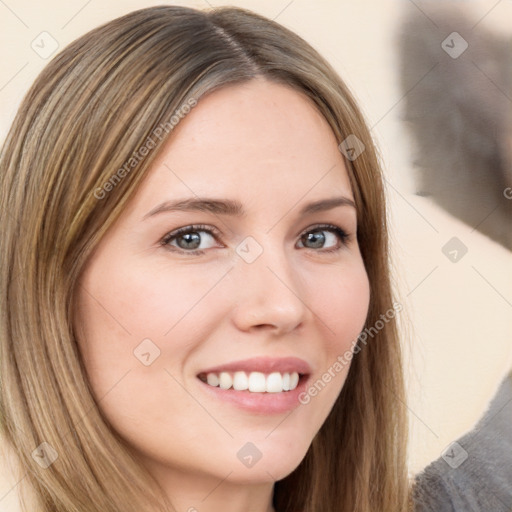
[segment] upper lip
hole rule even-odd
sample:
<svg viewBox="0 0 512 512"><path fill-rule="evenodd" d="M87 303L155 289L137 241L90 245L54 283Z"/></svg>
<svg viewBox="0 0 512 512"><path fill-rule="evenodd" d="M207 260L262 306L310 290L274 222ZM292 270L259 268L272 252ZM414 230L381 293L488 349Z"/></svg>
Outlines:
<svg viewBox="0 0 512 512"><path fill-rule="evenodd" d="M235 361L202 370L199 374L242 371L249 372L260 372L269 374L273 372L288 373L296 372L300 374L311 374L311 367L306 361L296 357L286 357L280 358L262 357L253 358Z"/></svg>

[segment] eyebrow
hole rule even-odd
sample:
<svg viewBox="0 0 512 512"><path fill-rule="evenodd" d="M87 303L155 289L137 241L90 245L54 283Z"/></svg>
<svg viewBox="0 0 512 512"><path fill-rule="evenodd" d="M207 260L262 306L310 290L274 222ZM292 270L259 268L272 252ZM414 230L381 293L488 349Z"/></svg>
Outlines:
<svg viewBox="0 0 512 512"><path fill-rule="evenodd" d="M154 208L144 216L142 220L146 220L148 218L164 212L186 212L199 211L222 215L241 217L245 217L246 213L240 201L227 199L203 198L199 197L197 198L179 199L171 201L165 201ZM356 208L354 201L346 197L341 196L332 198L324 199L308 203L300 211L300 215L303 216L317 212L324 211L343 206L349 206Z"/></svg>

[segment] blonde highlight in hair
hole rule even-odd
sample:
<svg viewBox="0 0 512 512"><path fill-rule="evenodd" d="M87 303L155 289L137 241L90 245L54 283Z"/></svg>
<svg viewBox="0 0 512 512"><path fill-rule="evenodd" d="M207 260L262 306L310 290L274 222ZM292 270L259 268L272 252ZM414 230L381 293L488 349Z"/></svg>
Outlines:
<svg viewBox="0 0 512 512"><path fill-rule="evenodd" d="M33 490L39 512L139 512L144 509L165 512L175 510L163 492L104 417L90 387L77 345L74 326L75 300L81 270L108 228L116 221L173 131L166 132L143 159L125 168L132 157L184 105L225 86L261 78L288 85L311 99L330 125L339 143L352 133L365 144L365 150L356 160L347 162L358 213L358 241L370 282L371 296L366 326L371 326L394 305L388 259L388 241L383 179L375 146L362 115L346 85L329 64L299 36L274 22L242 8L226 7L204 11L173 5L138 10L96 28L69 45L42 71L21 104L0 155L0 220L3 230L0 246L4 260L0 270L0 408L2 433L27 476L27 485ZM396 405L397 400L405 401L400 346L394 318L353 358L347 380L332 410L302 462L290 475L275 484L274 503L277 512L408 511L409 487L406 466L407 423L404 408ZM46 470L35 463L31 453L43 442L53 446L59 458ZM109 190L100 200L94 191Z"/></svg>

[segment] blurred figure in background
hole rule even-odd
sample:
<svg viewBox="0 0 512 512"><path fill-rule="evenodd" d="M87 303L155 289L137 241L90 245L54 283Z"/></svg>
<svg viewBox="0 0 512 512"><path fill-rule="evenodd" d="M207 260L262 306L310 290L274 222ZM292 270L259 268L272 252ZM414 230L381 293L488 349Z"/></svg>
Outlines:
<svg viewBox="0 0 512 512"><path fill-rule="evenodd" d="M508 249L512 251L512 39L489 32L476 19L469 15L467 6L461 3L429 2L427 11L411 3L401 27L398 39L400 55L400 77L404 103L404 121L415 145L417 176L417 194L429 197L449 213ZM440 458L429 465L416 479L415 503L417 512L512 512L512 373L508 373L484 416L474 428L451 445Z"/></svg>
<svg viewBox="0 0 512 512"><path fill-rule="evenodd" d="M429 197L448 212L512 251L512 39L488 31L473 17L468 14L468 7L464 3L428 2L428 12L412 4L404 19L399 37L401 86L404 97L404 120L416 146L417 194Z"/></svg>

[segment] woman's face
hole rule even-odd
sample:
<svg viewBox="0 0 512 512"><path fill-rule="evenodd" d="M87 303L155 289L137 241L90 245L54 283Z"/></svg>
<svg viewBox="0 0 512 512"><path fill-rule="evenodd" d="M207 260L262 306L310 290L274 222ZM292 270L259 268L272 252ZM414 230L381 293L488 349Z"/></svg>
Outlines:
<svg viewBox="0 0 512 512"><path fill-rule="evenodd" d="M115 429L160 479L185 482L187 478L244 483L263 483L282 479L297 467L329 413L344 384L349 367L337 363L364 327L369 301L369 284L356 238L356 209L349 203L354 200L343 158L328 124L307 98L287 87L263 80L223 88L203 98L177 125L163 151L127 208L102 240L81 275L76 314L80 348L98 405ZM340 198L329 206L313 204ZM317 380L316 394L306 392ZM176 230L185 228L189 231L176 236ZM233 379L238 389L227 389ZM245 213L235 212L234 203ZM338 227L347 237L337 234Z"/></svg>

